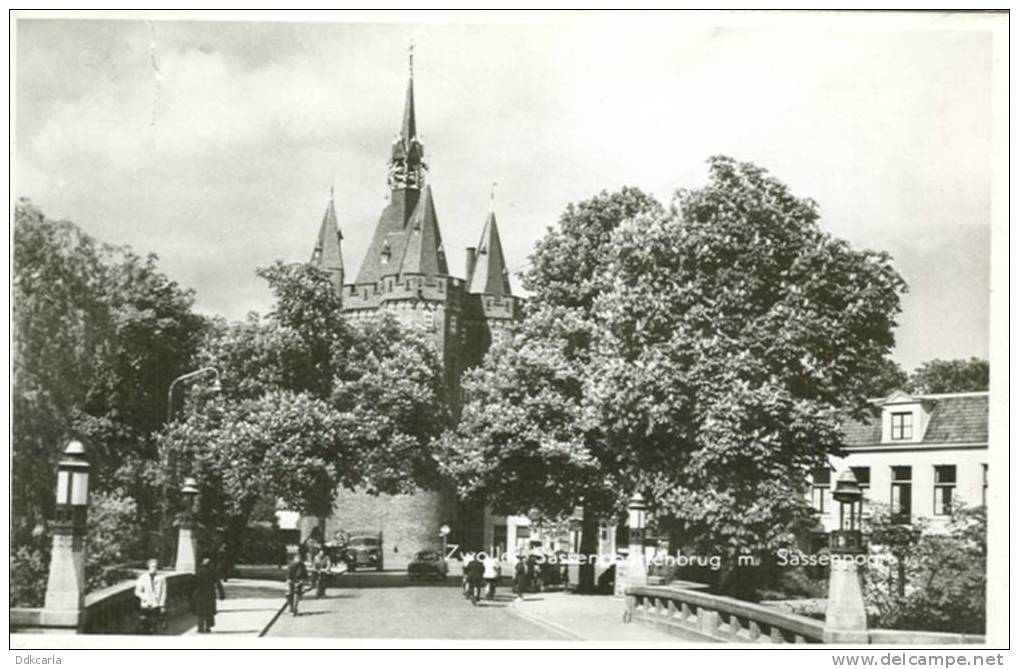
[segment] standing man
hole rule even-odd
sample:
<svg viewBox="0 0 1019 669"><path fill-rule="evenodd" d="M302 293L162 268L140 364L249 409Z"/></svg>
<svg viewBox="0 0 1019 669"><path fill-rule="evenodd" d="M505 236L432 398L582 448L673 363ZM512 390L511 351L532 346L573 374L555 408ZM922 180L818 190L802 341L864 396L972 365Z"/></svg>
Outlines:
<svg viewBox="0 0 1019 669"><path fill-rule="evenodd" d="M470 599L470 591L467 567L474 559L474 552L467 552L463 554L462 569L462 593L465 599Z"/></svg>
<svg viewBox="0 0 1019 669"><path fill-rule="evenodd" d="M487 555L483 561L484 571L483 575L486 586L486 600L494 600L495 598L497 583L499 577L500 567L499 561L497 557L493 555Z"/></svg>
<svg viewBox="0 0 1019 669"><path fill-rule="evenodd" d="M192 595L192 611L197 617L199 633L209 633L216 622L214 618L217 611L216 599L225 599L225 591L217 569L208 556L203 556L194 578L194 589Z"/></svg>
<svg viewBox="0 0 1019 669"><path fill-rule="evenodd" d="M484 581L485 567L475 554L465 568L465 574L468 580L469 598L473 605L477 605L481 595L481 591Z"/></svg>
<svg viewBox="0 0 1019 669"><path fill-rule="evenodd" d="M527 585L527 567L523 556L518 554L514 568L514 590L518 600L523 600L523 595Z"/></svg>
<svg viewBox="0 0 1019 669"><path fill-rule="evenodd" d="M137 578L134 593L139 600L140 612L140 626L143 634L154 634L162 618L166 603L167 591L166 581L163 575L158 574L158 559L152 558L147 561L147 571Z"/></svg>
<svg viewBox="0 0 1019 669"><path fill-rule="evenodd" d="M304 583L309 575L299 552L294 554L292 561L287 570L288 602L293 616L297 616L299 603Z"/></svg>

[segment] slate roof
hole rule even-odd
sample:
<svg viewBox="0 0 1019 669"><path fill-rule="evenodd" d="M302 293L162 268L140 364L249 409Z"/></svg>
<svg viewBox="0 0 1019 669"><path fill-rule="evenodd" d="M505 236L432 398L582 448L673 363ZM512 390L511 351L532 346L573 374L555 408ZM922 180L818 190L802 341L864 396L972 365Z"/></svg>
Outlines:
<svg viewBox="0 0 1019 669"><path fill-rule="evenodd" d="M416 274L432 277L449 274L430 186L426 186L424 197L420 199L409 220L405 232L404 252L399 267L399 275Z"/></svg>
<svg viewBox="0 0 1019 669"><path fill-rule="evenodd" d="M336 219L334 203L331 197L327 207L320 228L316 243L311 256L310 264L326 270L343 269L343 264L341 250L342 235Z"/></svg>
<svg viewBox="0 0 1019 669"><path fill-rule="evenodd" d="M921 400L930 411L930 418L922 441L910 445L965 443L987 443L988 437L989 403L988 394L984 392L946 395L915 395L914 399ZM881 419L882 415L881 405L885 400L875 400L871 417L863 421L847 420L843 425L844 445L848 447L861 447L887 445L882 443Z"/></svg>
<svg viewBox="0 0 1019 669"><path fill-rule="evenodd" d="M501 297L511 295L509 276L504 257L494 211L487 217L477 249L475 263L471 276L467 277L468 287L467 292L474 294L487 294Z"/></svg>

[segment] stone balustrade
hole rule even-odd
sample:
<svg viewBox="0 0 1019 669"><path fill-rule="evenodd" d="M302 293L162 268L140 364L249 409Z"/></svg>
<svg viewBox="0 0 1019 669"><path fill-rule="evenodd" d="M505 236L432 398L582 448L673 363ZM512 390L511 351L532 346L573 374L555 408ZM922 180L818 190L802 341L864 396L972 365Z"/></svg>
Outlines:
<svg viewBox="0 0 1019 669"><path fill-rule="evenodd" d="M628 587L625 592L627 619L668 631L681 631L693 632L714 640L739 643L762 643L771 644L794 643L822 643L823 623L807 617L786 613L744 601L683 588L666 586Z"/></svg>
<svg viewBox="0 0 1019 669"><path fill-rule="evenodd" d="M694 632L712 640L748 644L805 644L822 643L824 622L812 618L728 597L710 594L688 587L670 585L626 588L626 620L654 626L668 632L680 631ZM869 644L882 645L949 645L986 643L985 636L936 632L874 629L866 632Z"/></svg>

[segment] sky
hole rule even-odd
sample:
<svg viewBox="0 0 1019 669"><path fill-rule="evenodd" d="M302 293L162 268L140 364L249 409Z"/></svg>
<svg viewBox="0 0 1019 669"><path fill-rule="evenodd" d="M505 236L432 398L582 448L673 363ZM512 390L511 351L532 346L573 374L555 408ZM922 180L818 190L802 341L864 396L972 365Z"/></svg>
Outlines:
<svg viewBox="0 0 1019 669"><path fill-rule="evenodd" d="M495 187L494 205L510 270L524 269L535 242L569 204L625 186L638 187L667 202L677 188L697 188L707 181L706 158L717 153L756 163L820 206L822 228L860 248L888 251L907 284L894 357L908 369L932 358L988 356L992 119L992 35L984 23L928 15L922 23L894 16L811 19L811 15L665 14L596 14L513 15L500 23L485 15L415 16L416 22L270 21L143 20L20 19L16 28L14 195L31 199L49 217L71 220L99 239L159 255L161 270L196 294L196 310L235 319L271 307L271 294L254 270L278 260L307 261L333 186L348 278L354 277L385 202L387 150L400 125L407 74L407 45L414 40L417 119L451 273L463 277L464 248L477 244Z"/></svg>

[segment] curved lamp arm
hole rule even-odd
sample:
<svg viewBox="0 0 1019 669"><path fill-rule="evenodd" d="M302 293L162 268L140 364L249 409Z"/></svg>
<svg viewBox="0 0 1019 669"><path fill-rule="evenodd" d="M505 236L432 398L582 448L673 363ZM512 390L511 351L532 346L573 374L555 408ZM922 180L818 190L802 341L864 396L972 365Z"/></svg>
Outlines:
<svg viewBox="0 0 1019 669"><path fill-rule="evenodd" d="M210 372L215 375L217 383L220 383L220 372L216 367L209 366L181 375L172 381L168 393L168 402L166 423L169 424L171 422L173 409L172 399L174 390L178 383L187 381Z"/></svg>

